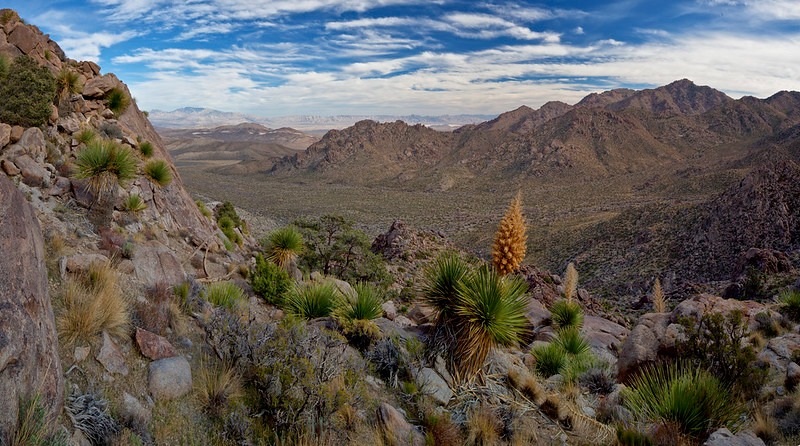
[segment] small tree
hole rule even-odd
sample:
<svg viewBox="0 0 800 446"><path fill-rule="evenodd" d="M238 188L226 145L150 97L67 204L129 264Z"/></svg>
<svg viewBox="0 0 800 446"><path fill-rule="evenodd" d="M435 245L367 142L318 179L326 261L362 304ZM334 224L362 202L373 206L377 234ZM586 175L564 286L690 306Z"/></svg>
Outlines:
<svg viewBox="0 0 800 446"><path fill-rule="evenodd" d="M508 274L517 270L526 253L526 245L527 239L526 232L527 228L522 214L521 195L519 192L511 203L505 215L501 220L498 229L496 233L492 250L492 255L494 268L502 275Z"/></svg>

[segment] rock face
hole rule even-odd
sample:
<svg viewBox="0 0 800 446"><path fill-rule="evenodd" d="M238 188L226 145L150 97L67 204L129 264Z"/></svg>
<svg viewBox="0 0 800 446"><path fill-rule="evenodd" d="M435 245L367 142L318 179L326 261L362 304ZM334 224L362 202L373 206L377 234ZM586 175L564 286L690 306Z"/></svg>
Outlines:
<svg viewBox="0 0 800 446"><path fill-rule="evenodd" d="M44 402L49 405L48 412L52 417L59 413L62 405L63 385L60 362L57 350L57 339L53 314L48 293L47 273L44 264L44 244L41 230L33 210L10 180L0 174L0 278L0 372L0 398L3 408L0 412L0 438L16 429L19 400L32 397L36 392L40 393Z"/></svg>

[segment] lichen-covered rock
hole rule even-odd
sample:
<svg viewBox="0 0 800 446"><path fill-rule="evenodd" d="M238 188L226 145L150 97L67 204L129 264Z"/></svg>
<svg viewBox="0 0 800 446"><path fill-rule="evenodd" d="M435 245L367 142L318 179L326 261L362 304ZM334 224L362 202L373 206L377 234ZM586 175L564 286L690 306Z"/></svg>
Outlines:
<svg viewBox="0 0 800 446"><path fill-rule="evenodd" d="M766 444L763 441L750 431L741 431L734 435L731 431L726 428L721 428L711 434L707 441L702 445L707 446L763 446Z"/></svg>
<svg viewBox="0 0 800 446"><path fill-rule="evenodd" d="M47 406L48 415L54 417L60 412L63 398L63 382L58 351L54 318L48 293L47 274L44 263L44 244L41 229L32 208L10 180L0 174L0 261L0 338L0 400L3 408L0 412L0 439L16 429L20 399L31 398L38 392Z"/></svg>

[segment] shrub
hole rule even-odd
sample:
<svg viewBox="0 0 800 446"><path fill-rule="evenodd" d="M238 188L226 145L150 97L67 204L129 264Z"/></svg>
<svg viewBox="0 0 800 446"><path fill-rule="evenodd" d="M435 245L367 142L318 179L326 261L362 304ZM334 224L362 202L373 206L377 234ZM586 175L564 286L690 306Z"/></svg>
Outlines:
<svg viewBox="0 0 800 446"><path fill-rule="evenodd" d="M286 226L271 233L268 238L262 240L261 244L265 249L269 260L274 262L281 267L286 268L294 261L303 250L303 239L301 234L298 229L292 226Z"/></svg>
<svg viewBox="0 0 800 446"><path fill-rule="evenodd" d="M268 303L281 306L284 303L285 297L292 287L292 282L286 270L263 258L259 253L256 257L256 263L249 275L249 280L254 292L263 298Z"/></svg>
<svg viewBox="0 0 800 446"><path fill-rule="evenodd" d="M796 322L800 322L800 291L794 290L788 290L781 293L778 300L781 313L791 320Z"/></svg>
<svg viewBox="0 0 800 446"><path fill-rule="evenodd" d="M8 60L6 56L2 54L0 54L0 80L4 80L8 73L9 65L9 64Z"/></svg>
<svg viewBox="0 0 800 446"><path fill-rule="evenodd" d="M113 141L105 140L93 140L82 150L78 153L76 163L77 170L74 176L80 179L87 179L89 188L96 194L100 195L111 191L115 187L136 177L136 160L129 151Z"/></svg>
<svg viewBox="0 0 800 446"><path fill-rule="evenodd" d="M84 128L75 135L76 141L81 144L87 145L98 136L93 129L89 128Z"/></svg>
<svg viewBox="0 0 800 446"><path fill-rule="evenodd" d="M684 435L689 435L701 443L712 431L724 426L735 432L740 424L744 406L734 399L728 388L710 373L699 367L680 366L675 364L658 367L652 366L647 368L633 379L629 388L625 389L623 398L626 406L644 421L666 424L674 423Z"/></svg>
<svg viewBox="0 0 800 446"><path fill-rule="evenodd" d="M160 160L152 160L146 163L144 170L145 175L153 182L162 187L167 186L172 180L172 173L167 161L158 159Z"/></svg>
<svg viewBox="0 0 800 446"><path fill-rule="evenodd" d="M286 302L286 310L290 313L305 319L310 319L329 316L337 306L340 300L339 293L332 284L325 284L309 283L295 288L287 295Z"/></svg>
<svg viewBox="0 0 800 446"><path fill-rule="evenodd" d="M240 227L244 224L241 219L237 213L232 203L227 200L220 205L216 208L215 213L216 218L218 221L227 216L232 222L234 227Z"/></svg>
<svg viewBox="0 0 800 446"><path fill-rule="evenodd" d="M88 340L104 331L112 335L123 336L127 333L129 324L129 313L127 300L123 297L118 282L118 274L108 264L102 265L96 264L91 266L87 274L77 280L68 280L64 290L64 306L63 313L58 317L57 322L59 337L64 343L71 344L78 340Z"/></svg>
<svg viewBox="0 0 800 446"><path fill-rule="evenodd" d="M583 311L579 303L571 300L560 300L553 303L550 310L552 324L556 329L571 328L581 328L583 323Z"/></svg>
<svg viewBox="0 0 800 446"><path fill-rule="evenodd" d="M232 282L214 282L205 289L204 297L208 302L217 307L223 307L236 312L242 309L246 304L246 297L243 290L238 286Z"/></svg>
<svg viewBox="0 0 800 446"><path fill-rule="evenodd" d="M9 67L6 74L0 81L0 95L3 99L0 103L0 122L27 127L35 127L47 124L52 112L51 106L56 94L56 83L54 77L47 68L39 66L35 60L27 56L18 56Z"/></svg>
<svg viewBox="0 0 800 446"><path fill-rule="evenodd" d="M494 242L492 249L492 257L494 268L502 275L508 274L514 271L518 268L525 256L527 239L526 232L527 228L522 214L521 197L521 193L518 193L510 205L504 216L501 220L497 231L495 235Z"/></svg>
<svg viewBox="0 0 800 446"><path fill-rule="evenodd" d="M154 149L153 144L148 141L144 141L139 145L139 149L142 154L145 158L149 158L153 155Z"/></svg>
<svg viewBox="0 0 800 446"><path fill-rule="evenodd" d="M136 194L131 194L123 201L123 209L129 212L136 213L143 210L147 208L146 204L145 204L140 195Z"/></svg>
<svg viewBox="0 0 800 446"><path fill-rule="evenodd" d="M197 199L196 204L202 215L206 217L211 217L212 214L210 210L206 207L205 203Z"/></svg>
<svg viewBox="0 0 800 446"><path fill-rule="evenodd" d="M105 99L107 103L107 107L117 116L118 116L125 112L131 103L131 100L127 93L118 87L113 88L105 94Z"/></svg>
<svg viewBox="0 0 800 446"><path fill-rule="evenodd" d="M211 414L216 416L221 415L228 405L241 396L241 381L234 368L223 365L213 366L203 362L194 373L194 386L197 397L202 407Z"/></svg>
<svg viewBox="0 0 800 446"><path fill-rule="evenodd" d="M239 245L242 243L242 239L240 235L235 231L235 227L233 221L227 216L223 216L225 217L220 218L217 223L221 231L230 242ZM233 246L229 247L226 245L227 250L232 250Z"/></svg>

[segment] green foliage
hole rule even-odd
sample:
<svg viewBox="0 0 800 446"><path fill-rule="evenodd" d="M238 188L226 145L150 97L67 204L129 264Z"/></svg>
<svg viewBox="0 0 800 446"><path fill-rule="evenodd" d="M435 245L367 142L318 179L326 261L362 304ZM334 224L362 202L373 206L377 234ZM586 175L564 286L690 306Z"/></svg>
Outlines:
<svg viewBox="0 0 800 446"><path fill-rule="evenodd" d="M391 277L388 273L382 258L371 251L371 241L364 232L354 228L352 221L336 215L327 215L311 220L300 219L293 223L300 231L307 246L300 258L299 266L306 271L320 271L326 275L332 275L349 282L365 281L375 283L382 287L388 286L391 281Z"/></svg>
<svg viewBox="0 0 800 446"><path fill-rule="evenodd" d="M659 423L675 423L683 434L688 435L701 442L712 432L718 428L725 427L735 432L740 425L744 406L734 398L727 387L709 372L699 367L672 364L660 367L650 366L632 380L630 387L624 390L623 400L628 408L643 421Z"/></svg>
<svg viewBox="0 0 800 446"><path fill-rule="evenodd" d="M47 408L45 406L40 395L36 394L31 399L25 400L20 399L17 431L15 435L9 439L9 446L65 446L69 444L68 438L62 433L51 434L51 424L48 420Z"/></svg>
<svg viewBox="0 0 800 446"><path fill-rule="evenodd" d="M229 242L239 245L243 242L241 237L235 230L235 225L231 218L227 216L222 216L217 222L218 226ZM230 250L234 249L233 248L232 244L229 248L226 243L226 249Z"/></svg>
<svg viewBox="0 0 800 446"><path fill-rule="evenodd" d="M743 295L742 298L756 300L763 297L765 285L765 277L763 273L753 266L747 269L742 291Z"/></svg>
<svg viewBox="0 0 800 446"><path fill-rule="evenodd" d="M9 64L8 60L6 56L2 54L0 54L0 80L4 80L8 73L9 68Z"/></svg>
<svg viewBox="0 0 800 446"><path fill-rule="evenodd" d="M108 108L117 116L118 116L125 112L131 103L131 100L127 93L117 86L106 93L105 98Z"/></svg>
<svg viewBox="0 0 800 446"><path fill-rule="evenodd" d="M162 187L167 186L172 180L172 173L168 164L165 160L160 159L148 161L144 167L144 172L150 180Z"/></svg>
<svg viewBox="0 0 800 446"><path fill-rule="evenodd" d="M79 82L79 76L77 72L71 70L66 67L64 67L59 73L56 79L58 95L63 98L68 96L70 94L80 93L81 89L81 86Z"/></svg>
<svg viewBox="0 0 800 446"><path fill-rule="evenodd" d="M583 323L583 311L579 303L572 300L560 300L553 303L550 310L552 324L556 329L565 328L581 328Z"/></svg>
<svg viewBox="0 0 800 446"><path fill-rule="evenodd" d="M421 291L425 303L437 311L440 318L447 319L452 312L460 283L470 271L470 265L455 253L445 253L425 268L422 282Z"/></svg>
<svg viewBox="0 0 800 446"><path fill-rule="evenodd" d="M101 194L110 191L118 184L122 184L136 177L136 159L129 151L113 141L107 140L92 140L86 147L77 154L76 165L77 170L74 176L80 179L88 179L88 186L95 193Z"/></svg>
<svg viewBox="0 0 800 446"><path fill-rule="evenodd" d="M295 288L287 295L285 309L290 313L302 318L309 319L330 316L341 300L339 293L332 284L327 283L323 284L314 283L310 283Z"/></svg>
<svg viewBox="0 0 800 446"><path fill-rule="evenodd" d="M679 321L686 329L686 339L676 343L679 357L691 361L696 365L707 370L728 386L732 386L753 396L761 387L766 377L766 371L756 366L756 353L748 339L748 328L741 312L732 310L726 317L717 312L705 313L698 322L691 318L685 318Z"/></svg>
<svg viewBox="0 0 800 446"><path fill-rule="evenodd" d="M123 201L123 209L129 212L136 213L143 210L147 208L147 207L140 195L136 194L131 194Z"/></svg>
<svg viewBox="0 0 800 446"><path fill-rule="evenodd" d="M531 352L536 360L536 369L541 375L548 377L560 373L566 382L575 382L592 364L595 359L590 350L590 346L586 340L574 326L559 330L555 339L551 342L545 345L536 346Z"/></svg>
<svg viewBox="0 0 800 446"><path fill-rule="evenodd" d="M534 347L531 352L536 360L535 368L538 373L545 377L549 377L560 373L560 371L566 366L567 356L563 349L556 342L552 342L545 344L541 344Z"/></svg>
<svg viewBox="0 0 800 446"><path fill-rule="evenodd" d="M247 300L243 290L238 286L232 282L217 282L208 286L205 292L204 296L207 301L213 305L219 307L223 307L235 311L242 309L246 304Z"/></svg>
<svg viewBox="0 0 800 446"><path fill-rule="evenodd" d="M800 322L800 291L792 289L792 290L783 291L779 296L778 301L780 305L780 310L786 317L795 322Z"/></svg>
<svg viewBox="0 0 800 446"><path fill-rule="evenodd" d="M241 246L243 242L242 238L235 230L238 226L244 233L244 222L240 219L231 202L225 201L222 205L218 206L215 212L218 226L220 229L230 242ZM231 247L226 246L229 251L234 247Z"/></svg>
<svg viewBox="0 0 800 446"><path fill-rule="evenodd" d="M296 260L299 254L302 253L304 247L302 235L296 227L290 225L273 231L269 236L260 242L267 254L267 258L283 268L288 267L292 262Z"/></svg>
<svg viewBox="0 0 800 446"><path fill-rule="evenodd" d="M84 128L75 135L75 139L82 144L87 145L98 136L93 129L89 128Z"/></svg>
<svg viewBox="0 0 800 446"><path fill-rule="evenodd" d="M249 274L249 281L255 293L264 298L266 302L276 305L283 305L286 294L292 289L292 282L286 270L265 259L261 254L256 255L256 264Z"/></svg>
<svg viewBox="0 0 800 446"><path fill-rule="evenodd" d="M574 356L588 354L590 347L586 339L582 336L577 328L573 327L568 327L559 331L557 337L554 341L566 354Z"/></svg>
<svg viewBox="0 0 800 446"><path fill-rule="evenodd" d="M139 149L142 154L145 158L148 158L152 156L154 151L154 148L151 142L147 141L143 141L139 146Z"/></svg>
<svg viewBox="0 0 800 446"><path fill-rule="evenodd" d="M206 207L205 203L197 199L196 204L202 215L206 217L211 217L212 214L210 210Z"/></svg>
<svg viewBox="0 0 800 446"><path fill-rule="evenodd" d="M225 201L215 209L215 216L218 221L224 217L228 217L233 223L233 227L240 227L244 224L236 212L236 211L232 203L228 201Z"/></svg>
<svg viewBox="0 0 800 446"><path fill-rule="evenodd" d="M625 428L618 424L616 432L617 439L620 446L653 446L653 441L644 434L634 429Z"/></svg>
<svg viewBox="0 0 800 446"><path fill-rule="evenodd" d="M356 293L355 297L344 299L341 305L336 312L338 317L346 321L360 320L367 321L376 319L382 316L383 312L382 306L384 299L381 291L371 284L362 282L358 282L353 287Z"/></svg>
<svg viewBox="0 0 800 446"><path fill-rule="evenodd" d="M7 69L5 75L0 78L0 103L0 122L27 127L44 126L48 121L52 111L51 106L56 95L56 80L47 68L39 66L35 60L27 56L18 56Z"/></svg>

